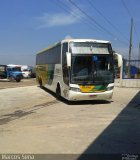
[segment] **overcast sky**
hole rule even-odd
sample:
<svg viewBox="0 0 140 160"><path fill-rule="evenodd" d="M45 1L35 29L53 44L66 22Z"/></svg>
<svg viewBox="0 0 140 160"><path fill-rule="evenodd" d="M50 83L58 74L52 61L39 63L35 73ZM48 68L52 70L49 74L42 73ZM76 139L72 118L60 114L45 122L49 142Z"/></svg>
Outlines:
<svg viewBox="0 0 140 160"><path fill-rule="evenodd" d="M140 0L0 0L0 64L20 64L35 65L35 57L36 53L49 45L54 43L67 37L78 38L91 38L111 41L114 50L121 53L126 57L128 57L129 40L130 30L130 22L132 15L134 22L133 32L133 36L132 57L133 59L138 57L138 46L140 39Z"/></svg>

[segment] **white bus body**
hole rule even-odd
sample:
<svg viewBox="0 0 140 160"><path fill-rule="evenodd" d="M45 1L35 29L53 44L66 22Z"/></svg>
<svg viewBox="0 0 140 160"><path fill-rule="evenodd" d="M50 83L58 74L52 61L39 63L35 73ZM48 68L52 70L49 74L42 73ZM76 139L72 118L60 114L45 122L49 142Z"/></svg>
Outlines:
<svg viewBox="0 0 140 160"><path fill-rule="evenodd" d="M66 39L44 50L39 52L36 57L36 76L37 80L41 87L43 86L56 93L58 99L60 96L70 101L91 100L108 100L112 98L113 91L114 85L114 62L113 53L110 42L106 41L91 39Z"/></svg>
<svg viewBox="0 0 140 160"><path fill-rule="evenodd" d="M30 78L31 76L31 70L30 66L26 65L22 65L21 68L22 74L24 78Z"/></svg>

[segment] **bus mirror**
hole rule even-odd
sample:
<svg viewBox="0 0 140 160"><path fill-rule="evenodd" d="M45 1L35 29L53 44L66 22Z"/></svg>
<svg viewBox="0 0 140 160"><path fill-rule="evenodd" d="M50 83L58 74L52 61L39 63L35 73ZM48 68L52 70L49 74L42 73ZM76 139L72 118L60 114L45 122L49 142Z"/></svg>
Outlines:
<svg viewBox="0 0 140 160"><path fill-rule="evenodd" d="M122 56L120 55L118 55L118 67L121 67L122 65Z"/></svg>
<svg viewBox="0 0 140 160"><path fill-rule="evenodd" d="M121 55L117 53L115 53L115 58L118 63L117 62L118 67L121 67L122 65L122 55Z"/></svg>
<svg viewBox="0 0 140 160"><path fill-rule="evenodd" d="M66 57L67 63L67 67L71 67L71 53L70 52L66 52Z"/></svg>

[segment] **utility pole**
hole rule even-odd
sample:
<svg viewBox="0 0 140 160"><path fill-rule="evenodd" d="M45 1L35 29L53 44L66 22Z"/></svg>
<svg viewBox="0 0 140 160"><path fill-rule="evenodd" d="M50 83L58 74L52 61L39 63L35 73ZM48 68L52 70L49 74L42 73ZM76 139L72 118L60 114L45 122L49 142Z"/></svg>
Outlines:
<svg viewBox="0 0 140 160"><path fill-rule="evenodd" d="M130 63L131 57L132 43L132 38L133 24L133 18L131 18L131 23L130 34L130 38L129 51L128 64L128 78L131 78L130 71Z"/></svg>
<svg viewBox="0 0 140 160"><path fill-rule="evenodd" d="M139 44L138 60L140 61L140 43ZM140 63L140 62L139 63Z"/></svg>
<svg viewBox="0 0 140 160"><path fill-rule="evenodd" d="M139 46L138 55L138 67L140 70L140 44L139 42Z"/></svg>

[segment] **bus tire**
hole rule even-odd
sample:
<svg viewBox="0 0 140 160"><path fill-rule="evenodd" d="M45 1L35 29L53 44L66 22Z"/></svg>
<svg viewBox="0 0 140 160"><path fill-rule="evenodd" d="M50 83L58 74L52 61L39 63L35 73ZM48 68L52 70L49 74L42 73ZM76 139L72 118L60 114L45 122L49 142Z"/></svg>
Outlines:
<svg viewBox="0 0 140 160"><path fill-rule="evenodd" d="M41 78L38 79L39 85L39 87L42 88L43 87Z"/></svg>
<svg viewBox="0 0 140 160"><path fill-rule="evenodd" d="M61 91L59 83L57 86L56 93L56 98L59 100L61 100Z"/></svg>

